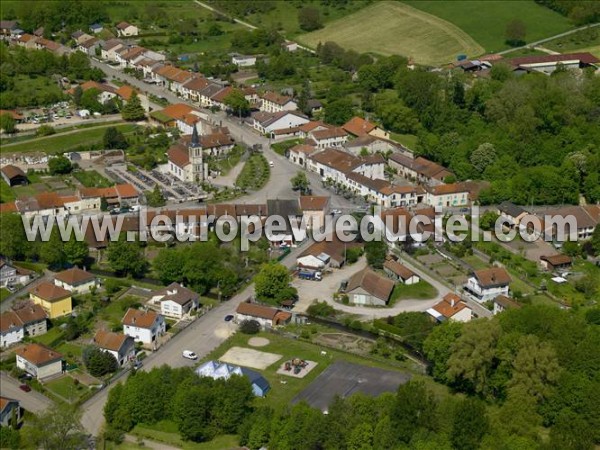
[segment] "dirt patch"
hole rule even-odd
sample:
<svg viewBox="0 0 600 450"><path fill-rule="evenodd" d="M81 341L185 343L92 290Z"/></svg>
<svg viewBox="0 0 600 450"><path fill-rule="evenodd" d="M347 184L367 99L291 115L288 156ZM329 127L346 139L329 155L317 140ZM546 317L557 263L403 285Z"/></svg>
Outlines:
<svg viewBox="0 0 600 450"><path fill-rule="evenodd" d="M253 337L249 339L248 343L250 346L257 347L263 347L269 344L269 339L261 337Z"/></svg>
<svg viewBox="0 0 600 450"><path fill-rule="evenodd" d="M427 265L432 265L440 262L445 260L442 257L436 254L431 254L433 255L426 255L418 256L417 259L421 262Z"/></svg>
<svg viewBox="0 0 600 450"><path fill-rule="evenodd" d="M374 345L374 341L364 338L348 334L340 333L320 333L312 340L317 344L322 343L320 344L330 347L359 354L369 354Z"/></svg>
<svg viewBox="0 0 600 450"><path fill-rule="evenodd" d="M247 348L237 347L237 346L229 349L219 360L225 362L236 365L263 370L275 363L282 357L282 355L255 350Z"/></svg>
<svg viewBox="0 0 600 450"><path fill-rule="evenodd" d="M78 380L81 383L87 386L102 385L103 383L102 381L86 373L77 370L67 374L71 377Z"/></svg>

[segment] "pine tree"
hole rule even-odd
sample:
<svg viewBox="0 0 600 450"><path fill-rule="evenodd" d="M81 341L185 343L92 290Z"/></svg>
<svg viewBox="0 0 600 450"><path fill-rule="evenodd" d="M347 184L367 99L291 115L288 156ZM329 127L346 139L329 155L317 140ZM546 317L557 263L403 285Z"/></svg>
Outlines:
<svg viewBox="0 0 600 450"><path fill-rule="evenodd" d="M133 91L132 95L125 105L122 110L122 119L129 121L136 121L145 119L145 112L142 106L139 98L136 91Z"/></svg>

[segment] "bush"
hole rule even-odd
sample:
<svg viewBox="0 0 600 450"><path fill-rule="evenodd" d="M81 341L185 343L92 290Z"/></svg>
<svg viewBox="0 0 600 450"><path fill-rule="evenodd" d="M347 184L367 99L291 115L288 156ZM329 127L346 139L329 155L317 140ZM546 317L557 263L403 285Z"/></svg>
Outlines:
<svg viewBox="0 0 600 450"><path fill-rule="evenodd" d="M254 320L245 320L240 323L239 328L239 329L242 333L250 335L255 334L256 334L260 331L261 327L260 323L258 321Z"/></svg>
<svg viewBox="0 0 600 450"><path fill-rule="evenodd" d="M118 369L118 362L112 354L103 351L96 347L90 347L85 349L83 355L83 359L86 367L91 375L98 377L114 372Z"/></svg>
<svg viewBox="0 0 600 450"><path fill-rule="evenodd" d="M52 126L48 125L42 125L37 129L36 134L36 136L42 137L52 135L56 133L55 129Z"/></svg>
<svg viewBox="0 0 600 450"><path fill-rule="evenodd" d="M335 309L325 301L321 302L317 300L315 300L312 305L310 305L306 312L311 316L318 317L330 317L335 315Z"/></svg>

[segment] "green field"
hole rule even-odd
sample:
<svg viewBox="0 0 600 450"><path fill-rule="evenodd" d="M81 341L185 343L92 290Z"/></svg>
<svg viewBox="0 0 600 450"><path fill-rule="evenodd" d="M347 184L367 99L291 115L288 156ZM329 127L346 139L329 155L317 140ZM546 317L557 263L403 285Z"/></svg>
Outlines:
<svg viewBox="0 0 600 450"><path fill-rule="evenodd" d="M0 288L0 302L4 301L7 297L9 297L11 293L5 288Z"/></svg>
<svg viewBox="0 0 600 450"><path fill-rule="evenodd" d="M507 23L514 19L518 19L526 24L526 42L531 42L552 36L568 30L572 27L567 18L545 7L538 5L532 0L506 1L497 1L493 0L479 1L454 0L450 1L415 0L406 0L405 3L420 10L436 16L455 25L468 34L490 54L510 47L505 42L505 31Z"/></svg>
<svg viewBox="0 0 600 450"><path fill-rule="evenodd" d="M85 187L108 187L114 185L114 183L107 179L95 170L88 170L84 171L73 171L72 176L76 179Z"/></svg>
<svg viewBox="0 0 600 450"><path fill-rule="evenodd" d="M51 154L57 154L65 152L80 146L89 146L95 144L100 143L108 126L102 125L95 128L90 128L75 132L71 132L49 136L24 142L4 145L0 146L0 153L33 152L39 151ZM133 124L112 125L125 134L132 133L135 127Z"/></svg>
<svg viewBox="0 0 600 450"><path fill-rule="evenodd" d="M424 300L434 298L437 294L437 290L430 284L423 280L422 280L417 283L410 285L399 283L395 286L390 299L390 305L393 305L397 301L407 299L415 299Z"/></svg>
<svg viewBox="0 0 600 450"><path fill-rule="evenodd" d="M13 201L15 198L15 196L13 192L6 182L5 183L4 179L0 179L0 201L1 203L5 203Z"/></svg>
<svg viewBox="0 0 600 450"><path fill-rule="evenodd" d="M65 375L60 378L51 381L46 383L45 386L48 390L65 399L72 403L75 401L89 389L81 384L74 384L74 379L67 375Z"/></svg>
<svg viewBox="0 0 600 450"><path fill-rule="evenodd" d="M419 64L441 64L451 62L459 53L474 56L483 53L484 49L466 33L451 23L404 4L386 1L376 3L355 13L333 22L320 30L297 37L300 41L314 48L321 42L334 41L343 47L361 52L371 52L385 55L398 54L413 58Z"/></svg>

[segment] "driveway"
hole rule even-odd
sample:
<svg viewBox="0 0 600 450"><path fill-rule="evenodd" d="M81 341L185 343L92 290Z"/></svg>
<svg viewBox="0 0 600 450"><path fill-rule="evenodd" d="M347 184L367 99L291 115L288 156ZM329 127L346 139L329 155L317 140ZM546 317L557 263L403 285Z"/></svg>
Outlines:
<svg viewBox="0 0 600 450"><path fill-rule="evenodd" d="M438 281L416 269L413 265L406 261L401 262L420 275L422 279L433 285L438 291L437 297L429 300L408 299L396 302L392 307L384 308L344 305L333 300L333 294L338 291L342 281L347 280L353 275L367 266L366 258L362 257L357 263L335 270L331 273L325 274L321 282L306 280L294 279L293 285L298 289L299 300L293 311L305 312L315 299L327 302L336 309L346 313L358 315L360 320L365 321L396 315L402 312L417 311L425 311L440 301L443 296L450 290Z"/></svg>
<svg viewBox="0 0 600 450"><path fill-rule="evenodd" d="M4 372L0 372L0 393L3 397L7 397L13 399L18 400L23 408L35 414L40 413L53 404L51 400L42 394L34 390L29 392L25 392L19 389L21 383Z"/></svg>
<svg viewBox="0 0 600 450"><path fill-rule="evenodd" d="M190 350L195 352L201 360L213 350L224 342L237 329L234 323L224 321L224 317L229 314L234 314L238 305L254 293L254 285L250 284L240 293L216 307L177 334L156 352L145 358L142 370L147 371L165 364L173 367L194 366L198 363L181 357L183 350ZM114 383L98 393L82 405L83 416L81 422L85 429L93 435L98 436L104 421L103 411L110 389L117 383ZM294 266L297 258L311 242L307 241L301 246L295 249L280 262L289 268ZM125 373L120 380L125 380L129 373Z"/></svg>
<svg viewBox="0 0 600 450"><path fill-rule="evenodd" d="M44 275L35 279L28 284L22 287L7 297L0 305L0 312L4 312L9 310L12 306L15 300L20 297L28 293L30 289L36 286L42 282L50 279L50 277L54 275L52 272L47 271Z"/></svg>

